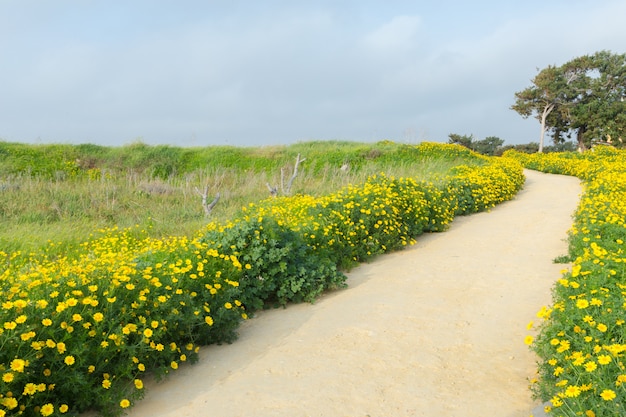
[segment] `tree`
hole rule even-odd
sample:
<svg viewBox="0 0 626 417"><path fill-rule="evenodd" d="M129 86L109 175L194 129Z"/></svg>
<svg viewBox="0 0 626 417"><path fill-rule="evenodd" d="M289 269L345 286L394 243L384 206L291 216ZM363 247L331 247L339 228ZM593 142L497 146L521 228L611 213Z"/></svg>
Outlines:
<svg viewBox="0 0 626 417"><path fill-rule="evenodd" d="M494 136L489 136L482 140L473 142L472 146L473 150L484 155L488 155L492 156L496 154L498 150L503 144L504 140Z"/></svg>
<svg viewBox="0 0 626 417"><path fill-rule="evenodd" d="M474 140L473 135L461 135L451 133L449 137L448 143L453 144L458 144L479 153L486 155L495 155L504 142L505 141L495 136L491 136L479 141Z"/></svg>
<svg viewBox="0 0 626 417"><path fill-rule="evenodd" d="M544 142L545 131L551 131L555 145L563 142L575 133L579 149L584 149L592 143L599 141L615 144L622 144L626 135L626 54L616 55L605 50L594 54L575 58L559 67L550 66L540 71L532 81L532 86L515 94L516 102L510 107L525 118L534 115L540 122L541 126L539 148L539 152L543 152Z"/></svg>
<svg viewBox="0 0 626 417"><path fill-rule="evenodd" d="M516 99L515 103L511 108L517 112L525 118L535 114L540 121L541 126L538 152L542 152L544 145L544 138L548 122L548 118L556 108L558 111L554 117L562 116L563 112L567 112L569 103L568 93L569 87L576 75L572 74L566 74L562 68L553 66L550 66L540 71L532 81L534 85L520 92L515 93Z"/></svg>
<svg viewBox="0 0 626 417"><path fill-rule="evenodd" d="M451 133L450 135L449 133L449 138L448 143L451 144L457 144L465 147L472 150L473 135L462 135Z"/></svg>

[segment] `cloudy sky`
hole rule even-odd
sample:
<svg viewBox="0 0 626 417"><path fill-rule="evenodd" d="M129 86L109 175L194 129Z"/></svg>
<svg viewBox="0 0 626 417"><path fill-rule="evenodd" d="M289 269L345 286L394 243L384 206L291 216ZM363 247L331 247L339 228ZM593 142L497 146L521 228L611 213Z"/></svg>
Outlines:
<svg viewBox="0 0 626 417"><path fill-rule="evenodd" d="M518 0L470 1L331 0L309 1L287 0L106 0L0 0L0 140L31 143L92 143L117 146L140 140L146 143L185 146L231 145L242 146L272 145L312 140L396 141L400 142L447 141L449 133L472 134L478 139L497 135L508 144L538 142L539 124L535 119L524 120L510 109L515 92L528 87L539 69L603 49L622 54L626 45L626 0Z"/></svg>

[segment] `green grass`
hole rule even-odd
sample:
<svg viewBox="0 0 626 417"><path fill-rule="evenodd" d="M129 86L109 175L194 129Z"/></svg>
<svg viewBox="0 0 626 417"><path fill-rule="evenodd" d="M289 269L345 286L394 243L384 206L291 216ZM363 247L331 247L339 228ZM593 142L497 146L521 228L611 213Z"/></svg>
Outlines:
<svg viewBox="0 0 626 417"><path fill-rule="evenodd" d="M364 182L368 176L382 172L390 176L417 178L436 182L453 167L463 163L481 164L481 159L468 153L448 156L426 152L419 147L399 144L386 141L373 144L335 141L325 142L318 141L279 146L241 148L221 146L198 148L183 148L167 146L150 146L140 143L115 148L92 145L29 145L0 142L0 250L30 252L46 249L53 253L63 253L87 239L99 229L114 227L125 228L134 226L149 231L150 236L193 235L210 220L227 220L245 205L269 197L266 183L279 187L281 167L285 170L285 181L290 177L297 154L304 158L290 194L324 195L347 185ZM203 190L208 184L210 199L219 191L221 198L209 220L204 214L197 190Z"/></svg>

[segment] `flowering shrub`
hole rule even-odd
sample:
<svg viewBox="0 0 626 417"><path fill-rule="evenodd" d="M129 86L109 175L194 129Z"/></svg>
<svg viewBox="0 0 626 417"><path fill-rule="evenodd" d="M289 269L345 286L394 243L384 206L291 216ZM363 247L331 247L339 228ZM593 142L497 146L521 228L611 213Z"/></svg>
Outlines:
<svg viewBox="0 0 626 417"><path fill-rule="evenodd" d="M420 151L435 153L439 148L451 155L455 152L474 155L482 164L472 166L461 166L438 187L433 184L408 178L393 178L381 173L370 177L364 184L347 186L335 193L317 198L304 195L268 199L245 207L240 215L226 225L211 225L203 241L223 252L241 259L246 265L240 282L244 304L251 310L262 308L265 302L284 304L290 301L311 301L324 290L343 286L345 278L340 272L375 256L413 243L415 237L425 232L445 230L456 214L467 214L487 209L514 196L524 183L521 166L513 160L482 158L458 146L434 144L421 144Z"/></svg>
<svg viewBox="0 0 626 417"><path fill-rule="evenodd" d="M108 231L82 245L80 251L52 260L43 255L0 254L0 417L11 415L37 416L72 415L91 409L106 415L119 415L142 396L144 376L148 371L162 377L183 362L194 362L200 345L234 341L239 323L255 310L270 305L314 300L323 290L345 286L345 275L339 272L376 255L411 244L422 232L444 230L456 215L483 210L512 197L523 184L522 166L511 159L482 158L456 145L423 144L416 150L431 155L444 154L446 158L465 158L472 165L458 168L453 175L434 184L378 174L359 185L350 186L323 197L299 196L270 199L246 207L228 224L210 224L195 238L146 239L139 230Z"/></svg>
<svg viewBox="0 0 626 417"><path fill-rule="evenodd" d="M196 241L174 238L167 240L135 239L128 232L116 233L110 231L104 236L87 243L77 259L41 260L15 270L9 265L0 278L2 301L0 313L0 415L32 415L75 414L91 408L107 414L116 414L142 396L143 376L148 369L160 375L177 368L179 363L196 359L199 345L214 342L228 342L235 338L235 329L245 313L236 297L240 266L236 259L221 254Z"/></svg>
<svg viewBox="0 0 626 417"><path fill-rule="evenodd" d="M312 247L308 245L305 236L290 229L279 225L274 219L261 217L247 221L239 221L220 227L214 224L209 225L209 229L201 240L212 247L238 258L245 265L239 280L240 299L250 312L262 308L267 304L279 304L284 306L289 302L313 302L324 290L343 287L346 278L328 258L324 259L317 256Z"/></svg>
<svg viewBox="0 0 626 417"><path fill-rule="evenodd" d="M468 214L492 208L497 204L512 198L523 186L525 179L518 163L509 159L498 159L485 166L474 168L463 165L457 167L453 170L454 174L449 184L448 193L456 198L458 202L455 214Z"/></svg>
<svg viewBox="0 0 626 417"><path fill-rule="evenodd" d="M592 152L576 154L520 155L516 153L508 154L529 166L556 173L574 175L584 179L584 191L575 215L575 223L569 234L569 258L573 263L571 269L565 271L554 287L552 307L542 308L538 315L542 320L536 340L527 340L539 357L539 378L533 386L534 393L544 401L550 400L551 404L548 408L553 416L608 416L623 415L626 404L626 325L626 245L626 152L605 148L597 148Z"/></svg>

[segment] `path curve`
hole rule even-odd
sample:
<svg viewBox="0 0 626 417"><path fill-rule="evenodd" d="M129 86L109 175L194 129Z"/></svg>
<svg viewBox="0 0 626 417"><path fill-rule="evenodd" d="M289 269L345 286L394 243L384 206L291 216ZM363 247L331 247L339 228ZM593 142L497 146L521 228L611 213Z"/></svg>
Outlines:
<svg viewBox="0 0 626 417"><path fill-rule="evenodd" d="M531 400L527 380L535 371L535 358L523 343L527 325L541 306L550 303L550 289L563 266L551 261L567 252L566 236L582 189L577 178L526 171L526 185L514 200L501 204L492 211L455 219L448 232L421 236L415 245L358 267L348 274L348 289L327 294L313 305L303 304L261 313L241 327L239 340L231 345L204 347L198 364L181 368L163 383L147 383L146 397L130 410L130 417L166 416L261 417L339 416L352 417L412 416L439 417L527 417L537 404Z"/></svg>

